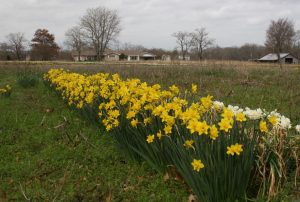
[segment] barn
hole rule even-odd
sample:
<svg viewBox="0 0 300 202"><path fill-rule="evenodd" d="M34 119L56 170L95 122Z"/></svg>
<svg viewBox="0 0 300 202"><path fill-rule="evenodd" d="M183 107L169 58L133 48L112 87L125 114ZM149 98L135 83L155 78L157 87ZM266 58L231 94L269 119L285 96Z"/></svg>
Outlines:
<svg viewBox="0 0 300 202"><path fill-rule="evenodd" d="M299 60L295 57L293 56L289 53L280 53L280 62L283 64L298 64ZM274 63L278 62L278 55L275 53L271 53L267 55L257 60L257 61L262 62L267 62Z"/></svg>

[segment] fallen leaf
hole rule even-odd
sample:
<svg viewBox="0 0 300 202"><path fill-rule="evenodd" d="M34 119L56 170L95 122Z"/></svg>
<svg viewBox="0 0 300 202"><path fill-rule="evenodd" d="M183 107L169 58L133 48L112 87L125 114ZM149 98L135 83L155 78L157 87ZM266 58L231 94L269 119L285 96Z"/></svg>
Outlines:
<svg viewBox="0 0 300 202"><path fill-rule="evenodd" d="M4 191L0 190L0 195L1 193L0 198L0 202L1 202L4 201L2 202L6 201L7 197L7 193Z"/></svg>
<svg viewBox="0 0 300 202"><path fill-rule="evenodd" d="M108 194L108 195L105 200L105 202L111 202L112 200L112 192L110 188Z"/></svg>
<svg viewBox="0 0 300 202"><path fill-rule="evenodd" d="M168 171L164 176L163 178L164 182L168 181L170 178Z"/></svg>
<svg viewBox="0 0 300 202"><path fill-rule="evenodd" d="M195 195L191 194L190 193L188 200L188 202L196 202L197 200Z"/></svg>

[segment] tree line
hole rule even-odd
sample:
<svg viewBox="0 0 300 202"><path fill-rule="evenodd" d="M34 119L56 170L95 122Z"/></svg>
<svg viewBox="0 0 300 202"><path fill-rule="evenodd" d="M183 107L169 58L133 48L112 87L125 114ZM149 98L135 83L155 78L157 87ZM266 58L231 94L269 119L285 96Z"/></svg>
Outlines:
<svg viewBox="0 0 300 202"><path fill-rule="evenodd" d="M106 49L113 46L113 44L118 44L117 38L121 30L121 19L117 11L103 7L88 9L76 25L68 29L65 34L65 44L69 50L65 51L60 48L55 41L55 36L46 29L37 29L33 37L30 42L25 38L24 33L11 33L6 36L7 41L0 44L0 60L24 60L25 58L33 60L44 60L71 59L71 50L76 51L79 59L83 50L88 49L94 49L96 56L96 60L103 60ZM285 52L291 53L298 58L300 57L300 31L295 31L294 24L292 21L286 18L279 18L281 19L271 21L266 33L266 40L264 45L250 44L245 44L239 47L219 47L211 37L205 28L201 27L191 32L183 31L179 31L170 35L174 38L177 45L174 50L154 49L147 49L140 45L123 44L123 49L149 51L156 55L158 60L163 55L169 55L174 58L184 60L188 58L195 60L211 59L226 60L254 60L259 58L270 52L275 53L279 56L280 53ZM120 45L118 47L114 49L120 49Z"/></svg>
<svg viewBox="0 0 300 202"><path fill-rule="evenodd" d="M54 35L50 33L47 29L37 29L31 41L28 44L28 40L25 38L24 33L19 32L15 33L10 33L7 37L7 43L0 43L0 59L9 60L25 60L27 56L32 60L41 60L43 61L56 59L59 54L60 49L56 43ZM30 51L26 51L26 46L30 46Z"/></svg>
<svg viewBox="0 0 300 202"><path fill-rule="evenodd" d="M300 31L295 31L294 24L292 21L286 18L280 18L277 20L272 20L266 32L266 40L264 46L255 44L245 44L240 47L230 47L222 48L214 44L214 40L210 38L208 33L205 28L196 29L194 32L189 32L179 31L172 34L172 35L176 40L177 46L177 50L184 61L187 54L194 56L194 59L202 60L203 58L210 59L240 60L254 60L262 57L267 53L276 53L278 58L279 58L280 53L288 52L294 54L298 59L300 55Z"/></svg>
<svg viewBox="0 0 300 202"><path fill-rule="evenodd" d="M116 10L111 10L104 7L97 7L99 8L88 9L85 15L80 18L80 22L75 26L69 29L65 34L66 38L65 44L80 54L84 47L92 47L96 53L97 60L102 60L104 55L104 51L108 48L109 44L116 39L121 29L120 22L120 18ZM25 39L24 33L12 33L7 36L7 43L0 43L0 59L11 60L9 59L24 60L29 55L31 60L54 60L58 58L60 48L55 41L55 37L46 29L38 29L35 33L29 45L27 39ZM26 46L30 47L30 51L26 51Z"/></svg>

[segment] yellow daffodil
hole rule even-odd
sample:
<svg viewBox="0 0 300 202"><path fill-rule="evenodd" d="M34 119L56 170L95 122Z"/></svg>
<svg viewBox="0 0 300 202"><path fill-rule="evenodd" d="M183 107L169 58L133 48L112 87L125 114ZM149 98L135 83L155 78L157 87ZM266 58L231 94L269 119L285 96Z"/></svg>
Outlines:
<svg viewBox="0 0 300 202"><path fill-rule="evenodd" d="M126 116L127 119L130 119L135 117L136 113L137 112L131 110L129 111L128 112Z"/></svg>
<svg viewBox="0 0 300 202"><path fill-rule="evenodd" d="M232 145L229 147L227 147L227 153L228 155L232 155L232 156L236 154L236 155L240 155L240 154L243 150L243 145L237 143L233 145Z"/></svg>
<svg viewBox="0 0 300 202"><path fill-rule="evenodd" d="M260 131L263 132L268 132L268 129L266 121L261 121L259 125Z"/></svg>
<svg viewBox="0 0 300 202"><path fill-rule="evenodd" d="M148 135L147 138L147 140L146 140L148 143L149 144L153 142L155 137L154 135Z"/></svg>
<svg viewBox="0 0 300 202"><path fill-rule="evenodd" d="M200 99L201 103L204 107L206 109L212 108L211 107L213 103L212 98L213 100L213 96L208 95L207 97L203 97Z"/></svg>
<svg viewBox="0 0 300 202"><path fill-rule="evenodd" d="M236 115L236 121L243 122L247 120L245 114L242 112L238 112Z"/></svg>
<svg viewBox="0 0 300 202"><path fill-rule="evenodd" d="M145 125L147 125L151 123L151 119L152 118L148 117L146 118L145 118L143 122L144 122Z"/></svg>
<svg viewBox="0 0 300 202"><path fill-rule="evenodd" d="M210 127L209 134L210 138L214 140L220 135L218 135L219 133L217 127L214 125Z"/></svg>
<svg viewBox="0 0 300 202"><path fill-rule="evenodd" d="M135 128L137 127L138 121L137 119L132 119L131 122L131 126Z"/></svg>
<svg viewBox="0 0 300 202"><path fill-rule="evenodd" d="M172 133L172 127L167 125L167 126L164 127L164 133L167 135Z"/></svg>
<svg viewBox="0 0 300 202"><path fill-rule="evenodd" d="M273 115L274 116L270 116L268 119L270 123L274 126L278 123L278 118L277 117Z"/></svg>
<svg viewBox="0 0 300 202"><path fill-rule="evenodd" d="M228 119L228 120L233 118L234 114L230 109L226 108L224 108L223 111L222 117Z"/></svg>
<svg viewBox="0 0 300 202"><path fill-rule="evenodd" d="M200 169L204 168L204 165L201 160L193 159L192 163L191 164L193 168L193 170L199 172L200 170Z"/></svg>
<svg viewBox="0 0 300 202"><path fill-rule="evenodd" d="M162 137L162 134L160 130L156 135L157 136L160 141Z"/></svg>
<svg viewBox="0 0 300 202"><path fill-rule="evenodd" d="M220 130L227 132L232 128L232 123L233 123L232 119L224 118L223 118L218 124L220 128Z"/></svg>
<svg viewBox="0 0 300 202"><path fill-rule="evenodd" d="M186 140L184 144L185 147L188 148L192 148L193 146L194 141L192 140Z"/></svg>
<svg viewBox="0 0 300 202"><path fill-rule="evenodd" d="M197 85L193 84L192 83L192 87L191 87L193 95L194 94L196 94L197 90Z"/></svg>

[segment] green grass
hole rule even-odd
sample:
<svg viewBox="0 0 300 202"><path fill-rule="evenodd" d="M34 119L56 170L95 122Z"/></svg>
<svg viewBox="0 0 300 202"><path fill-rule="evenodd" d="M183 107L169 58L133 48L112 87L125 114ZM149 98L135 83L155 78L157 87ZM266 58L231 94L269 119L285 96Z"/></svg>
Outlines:
<svg viewBox="0 0 300 202"><path fill-rule="evenodd" d="M186 201L189 193L185 185L174 180L164 182L163 177L151 169L145 163L139 164L129 159L116 145L112 137L94 126L84 121L77 112L70 110L61 99L48 89L40 82L37 86L25 89L17 85L16 71L7 71L1 70L0 85L11 84L13 92L9 98L0 98L0 109L1 113L0 128L0 201L26 201L26 197L32 201L74 201Z"/></svg>
<svg viewBox="0 0 300 202"><path fill-rule="evenodd" d="M227 104L235 104L245 107L255 108L260 107L269 110L277 109L283 114L292 119L292 123L300 123L300 66L290 66L281 71L278 67L257 65L246 66L242 63L226 64L194 64L190 66L168 65L108 64L101 63L95 64L85 63L81 64L69 63L41 63L14 63L0 63L0 88L9 83L12 87L12 95L8 98L0 97L0 201L26 201L25 196L33 201L107 201L187 201L190 192L186 185L172 179L164 182L163 177L158 174L145 163L139 164L129 159L127 155L118 148L112 137L93 125L87 122L75 111L68 108L61 98L51 91L40 82L35 87L23 88L17 84L18 74L25 69L35 70L40 76L50 68L67 68L73 71L88 73L102 72L119 73L124 78L138 78L151 84L158 83L165 88L175 83L182 89L190 87L192 83L198 84L200 95L213 95L215 99L223 101ZM300 191L293 187L292 178L277 201L292 201L295 196L299 196Z"/></svg>

